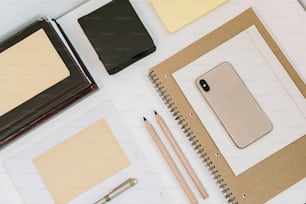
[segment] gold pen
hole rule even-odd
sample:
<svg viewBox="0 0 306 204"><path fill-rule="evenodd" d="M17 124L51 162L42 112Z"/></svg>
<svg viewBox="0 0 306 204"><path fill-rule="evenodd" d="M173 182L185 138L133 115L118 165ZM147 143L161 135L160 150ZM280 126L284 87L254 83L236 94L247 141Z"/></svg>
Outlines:
<svg viewBox="0 0 306 204"><path fill-rule="evenodd" d="M137 183L137 180L134 178L130 178L128 179L112 190L106 195L101 199L94 203L95 204L103 204L110 201L111 200L115 197L129 188L133 186Z"/></svg>

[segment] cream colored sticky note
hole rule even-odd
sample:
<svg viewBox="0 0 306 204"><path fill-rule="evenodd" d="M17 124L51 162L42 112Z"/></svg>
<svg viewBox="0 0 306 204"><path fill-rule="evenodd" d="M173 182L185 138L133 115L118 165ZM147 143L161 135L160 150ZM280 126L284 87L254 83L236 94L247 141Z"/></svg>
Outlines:
<svg viewBox="0 0 306 204"><path fill-rule="evenodd" d="M166 27L169 33L172 33L178 30L214 9L226 2L228 0L151 0L151 3Z"/></svg>
<svg viewBox="0 0 306 204"><path fill-rule="evenodd" d="M0 116L20 105L36 95L49 88L70 75L69 71L54 47L43 29L41 29L4 51L0 53L0 91L1 95L0 106Z"/></svg>
<svg viewBox="0 0 306 204"><path fill-rule="evenodd" d="M58 145L37 157L33 161L48 190L53 198L56 204L63 204L68 202L87 191L91 188L117 173L121 170L125 168L130 164L128 159L112 132L105 119L101 119L90 126Z"/></svg>

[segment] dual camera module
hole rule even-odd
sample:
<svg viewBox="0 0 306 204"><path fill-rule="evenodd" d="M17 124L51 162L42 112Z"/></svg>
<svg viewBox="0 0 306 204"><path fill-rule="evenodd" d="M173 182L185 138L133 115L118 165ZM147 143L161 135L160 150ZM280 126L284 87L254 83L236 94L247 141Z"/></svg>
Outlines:
<svg viewBox="0 0 306 204"><path fill-rule="evenodd" d="M207 92L211 89L210 88L207 82L203 79L202 78L199 82L204 91Z"/></svg>

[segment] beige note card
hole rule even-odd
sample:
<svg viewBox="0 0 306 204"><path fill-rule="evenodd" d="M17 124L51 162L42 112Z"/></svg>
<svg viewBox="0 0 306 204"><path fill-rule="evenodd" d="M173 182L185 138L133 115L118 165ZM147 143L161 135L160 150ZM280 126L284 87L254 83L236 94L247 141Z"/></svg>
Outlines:
<svg viewBox="0 0 306 204"><path fill-rule="evenodd" d="M128 159L112 132L105 119L101 119L90 126L58 145L37 157L33 161L47 188L54 200L58 204L63 204L68 202L117 173L121 170L125 168L130 164Z"/></svg>
<svg viewBox="0 0 306 204"><path fill-rule="evenodd" d="M6 113L30 99L43 91L59 82L70 75L69 71L54 47L51 43L47 35L42 28L8 49L0 53L0 91L1 95L0 108L0 116Z"/></svg>
<svg viewBox="0 0 306 204"><path fill-rule="evenodd" d="M226 2L228 0L151 0L151 3L166 27L169 33L173 33L202 16Z"/></svg>

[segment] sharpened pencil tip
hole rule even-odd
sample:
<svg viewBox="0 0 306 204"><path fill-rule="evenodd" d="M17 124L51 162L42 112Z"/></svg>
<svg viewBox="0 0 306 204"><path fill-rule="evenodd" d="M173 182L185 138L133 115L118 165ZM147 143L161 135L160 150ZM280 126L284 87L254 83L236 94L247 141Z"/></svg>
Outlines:
<svg viewBox="0 0 306 204"><path fill-rule="evenodd" d="M154 114L157 115L158 114L154 109Z"/></svg>
<svg viewBox="0 0 306 204"><path fill-rule="evenodd" d="M144 116L143 119L144 121L148 121L147 120Z"/></svg>

